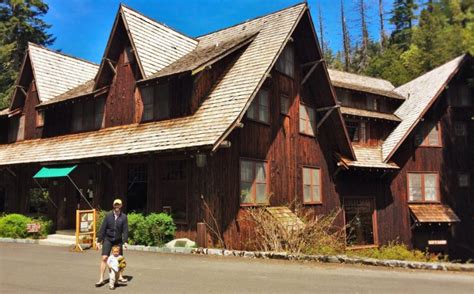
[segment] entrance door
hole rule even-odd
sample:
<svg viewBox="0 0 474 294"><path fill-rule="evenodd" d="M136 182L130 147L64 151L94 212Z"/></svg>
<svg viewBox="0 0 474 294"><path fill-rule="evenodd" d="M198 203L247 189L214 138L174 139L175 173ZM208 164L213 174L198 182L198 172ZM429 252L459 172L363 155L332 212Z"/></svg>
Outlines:
<svg viewBox="0 0 474 294"><path fill-rule="evenodd" d="M145 163L136 163L128 165L127 198L127 212L138 212L142 213L146 212L147 204L148 179L147 164Z"/></svg>
<svg viewBox="0 0 474 294"><path fill-rule="evenodd" d="M161 180L160 191L162 199L163 211L164 211L172 215L174 221L178 223L187 223L187 202L188 186L187 165L188 161L184 160L169 160L162 163L163 169L161 175Z"/></svg>
<svg viewBox="0 0 474 294"><path fill-rule="evenodd" d="M377 245L376 222L375 202L374 198L359 198L345 197L343 203L345 224L346 226L346 241L348 246L356 246Z"/></svg>

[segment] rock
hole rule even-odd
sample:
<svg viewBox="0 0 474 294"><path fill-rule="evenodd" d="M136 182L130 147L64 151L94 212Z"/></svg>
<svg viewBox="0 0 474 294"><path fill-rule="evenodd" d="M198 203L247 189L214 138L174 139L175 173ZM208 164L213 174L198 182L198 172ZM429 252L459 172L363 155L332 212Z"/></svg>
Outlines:
<svg viewBox="0 0 474 294"><path fill-rule="evenodd" d="M185 238L181 238L179 239L175 239L165 244L165 247L170 248L192 248L196 247L196 243L193 241L189 239Z"/></svg>

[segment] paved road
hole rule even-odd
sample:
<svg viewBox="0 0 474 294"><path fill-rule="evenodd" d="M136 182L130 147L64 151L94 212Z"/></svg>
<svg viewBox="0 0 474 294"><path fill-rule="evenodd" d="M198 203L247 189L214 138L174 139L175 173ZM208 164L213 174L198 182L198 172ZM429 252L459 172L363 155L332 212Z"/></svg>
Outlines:
<svg viewBox="0 0 474 294"><path fill-rule="evenodd" d="M127 274L133 277L128 286L117 288L114 293L431 293L474 293L474 274L433 272L418 272L406 270L392 270L358 266L326 265L322 264L215 257L137 252L125 252L128 265ZM96 250L83 253L70 253L67 248L22 244L0 243L0 293L99 293L110 292L107 286L99 288L94 287L98 274L98 264L99 254Z"/></svg>

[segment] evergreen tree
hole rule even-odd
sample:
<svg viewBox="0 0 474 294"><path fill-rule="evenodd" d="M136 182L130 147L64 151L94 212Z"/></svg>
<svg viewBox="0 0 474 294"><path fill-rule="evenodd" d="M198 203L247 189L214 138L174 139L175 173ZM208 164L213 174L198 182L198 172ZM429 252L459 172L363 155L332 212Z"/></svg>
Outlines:
<svg viewBox="0 0 474 294"><path fill-rule="evenodd" d="M415 10L417 6L414 2L414 0L395 0L393 6L392 16L390 19L390 23L392 23L395 27L391 35L391 44L395 44L406 50L409 46L411 42L412 29L413 25L413 21L416 19Z"/></svg>
<svg viewBox="0 0 474 294"><path fill-rule="evenodd" d="M48 12L48 5L41 0L3 0L0 4L0 108L7 106L13 89L13 85L24 57L28 42L32 42L38 44L47 46L52 44L55 39L47 31L51 26L45 23L41 18Z"/></svg>

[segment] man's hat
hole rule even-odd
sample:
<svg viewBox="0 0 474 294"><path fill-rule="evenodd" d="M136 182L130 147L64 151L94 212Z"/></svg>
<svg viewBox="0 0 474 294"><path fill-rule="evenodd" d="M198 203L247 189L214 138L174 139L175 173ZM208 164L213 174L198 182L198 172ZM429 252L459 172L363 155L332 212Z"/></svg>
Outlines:
<svg viewBox="0 0 474 294"><path fill-rule="evenodd" d="M119 204L117 205L122 205L122 201L120 199L116 199L113 201L113 205Z"/></svg>

